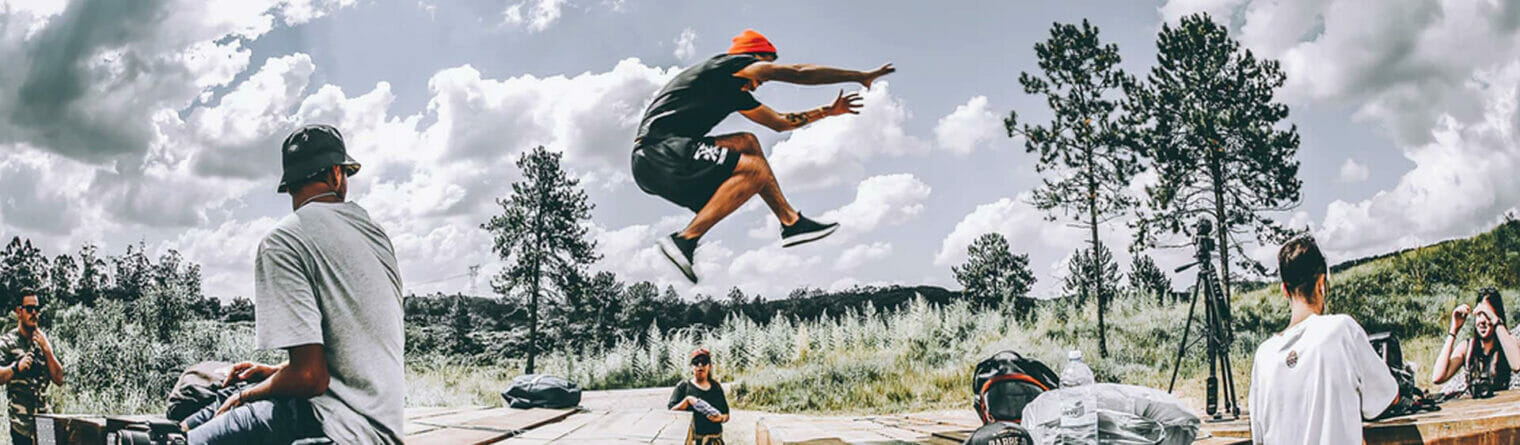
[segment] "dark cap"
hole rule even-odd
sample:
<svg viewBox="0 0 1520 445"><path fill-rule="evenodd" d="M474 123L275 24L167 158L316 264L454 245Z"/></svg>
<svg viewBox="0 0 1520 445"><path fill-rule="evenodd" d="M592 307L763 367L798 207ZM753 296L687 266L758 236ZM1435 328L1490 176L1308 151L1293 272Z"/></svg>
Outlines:
<svg viewBox="0 0 1520 445"><path fill-rule="evenodd" d="M301 126L289 135L284 141L281 148L283 171L277 192L286 193L288 184L299 182L317 173L336 165L344 166L347 175L352 176L358 172L360 164L347 155L345 145L340 132L332 126L319 124Z"/></svg>

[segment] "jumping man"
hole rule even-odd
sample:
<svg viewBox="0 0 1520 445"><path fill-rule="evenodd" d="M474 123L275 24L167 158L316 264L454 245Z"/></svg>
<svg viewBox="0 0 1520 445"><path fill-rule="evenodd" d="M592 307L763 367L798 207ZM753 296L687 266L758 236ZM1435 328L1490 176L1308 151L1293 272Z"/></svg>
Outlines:
<svg viewBox="0 0 1520 445"><path fill-rule="evenodd" d="M781 223L783 246L788 247L820 239L836 231L838 223L823 224L807 218L791 207L783 195L756 136L743 132L707 137L709 131L733 111L778 132L796 129L830 116L859 113L860 95L841 92L831 104L803 112L779 113L757 101L751 93L763 83L772 80L794 84L815 85L854 82L869 88L873 80L896 71L890 63L866 72L803 64L789 65L775 63L778 51L764 36L753 30L746 30L733 39L733 44L726 54L717 55L676 75L659 93L644 115L632 154L633 177L642 190L697 212L689 224L682 230L660 239L657 246L694 284L698 279L693 270L693 255L700 237L756 194L761 196Z"/></svg>

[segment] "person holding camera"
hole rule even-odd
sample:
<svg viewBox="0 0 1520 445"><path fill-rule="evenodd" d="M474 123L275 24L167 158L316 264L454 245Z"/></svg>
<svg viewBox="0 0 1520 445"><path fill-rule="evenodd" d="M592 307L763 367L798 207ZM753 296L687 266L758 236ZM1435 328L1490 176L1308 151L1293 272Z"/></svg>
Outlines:
<svg viewBox="0 0 1520 445"><path fill-rule="evenodd" d="M402 283L393 246L385 232L360 205L346 200L349 180L361 166L348 155L340 132L329 125L307 125L290 134L282 145L283 174L277 190L290 195L293 212L278 222L259 244L255 261L255 326L257 347L268 350L284 349L289 359L278 366L246 362L235 365L225 383L253 382L226 399L203 424L187 421L190 443L286 443L307 438L325 438L339 444L398 444L402 443L405 382L402 358L404 346Z"/></svg>
<svg viewBox="0 0 1520 445"><path fill-rule="evenodd" d="M37 414L51 412L48 402L48 385L63 385L63 369L52 349L49 339L38 326L40 299L36 292L28 289L22 291L14 309L18 328L0 334L0 362L4 367L0 369L0 384L5 385L8 399L11 443L17 445L31 445L36 441L35 418Z"/></svg>
<svg viewBox="0 0 1520 445"><path fill-rule="evenodd" d="M1399 400L1399 386L1384 360L1374 351L1364 330L1355 320L1345 314L1323 315L1327 293L1327 264L1315 241L1307 236L1300 236L1283 245L1278 254L1280 277L1291 314L1290 321L1285 329L1262 342L1255 353L1249 398L1251 435L1253 444L1355 444L1363 442L1362 420L1376 418Z"/></svg>
<svg viewBox="0 0 1520 445"><path fill-rule="evenodd" d="M1452 311L1447 335L1432 370L1432 380L1434 384L1442 384L1457 374L1458 370L1465 367L1468 371L1467 392L1477 397L1499 390L1508 388L1513 374L1520 371L1520 344L1507 328L1503 301L1497 289L1486 288L1479 291L1478 299L1471 308L1466 304L1460 305ZM1474 335L1464 342L1457 342L1458 334L1469 318L1474 319Z"/></svg>
<svg viewBox="0 0 1520 445"><path fill-rule="evenodd" d="M693 411L693 421L689 429L685 445L723 445L722 432L722 424L730 420L730 411L723 388L716 380L711 378L712 361L709 351L703 347L692 352L690 362L693 372L693 378L679 383L673 392L668 404L668 409L675 411Z"/></svg>

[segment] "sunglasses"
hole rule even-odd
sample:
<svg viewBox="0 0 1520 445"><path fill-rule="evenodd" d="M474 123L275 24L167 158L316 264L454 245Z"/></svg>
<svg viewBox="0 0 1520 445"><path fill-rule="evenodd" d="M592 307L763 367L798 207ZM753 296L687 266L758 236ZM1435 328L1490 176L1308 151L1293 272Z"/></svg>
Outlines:
<svg viewBox="0 0 1520 445"><path fill-rule="evenodd" d="M19 308L34 314L40 310L40 305L24 305Z"/></svg>
<svg viewBox="0 0 1520 445"><path fill-rule="evenodd" d="M704 360L698 359L700 360L695 360L691 361L691 365L694 366L701 366L710 365L712 361L708 360Z"/></svg>

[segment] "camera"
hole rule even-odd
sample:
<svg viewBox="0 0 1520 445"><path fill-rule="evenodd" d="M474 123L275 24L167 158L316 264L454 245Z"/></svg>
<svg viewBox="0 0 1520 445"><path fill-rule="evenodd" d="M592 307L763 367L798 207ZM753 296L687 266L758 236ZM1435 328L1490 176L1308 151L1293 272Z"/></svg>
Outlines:
<svg viewBox="0 0 1520 445"><path fill-rule="evenodd" d="M106 444L111 445L187 445L188 441L185 433L178 423L162 419L148 420L141 420L118 418L107 418L106 427Z"/></svg>
<svg viewBox="0 0 1520 445"><path fill-rule="evenodd" d="M1468 376L1468 386L1467 391L1473 399L1481 399L1494 397L1496 388L1494 378L1489 371L1486 366L1476 365L1478 366L1467 366Z"/></svg>
<svg viewBox="0 0 1520 445"><path fill-rule="evenodd" d="M1196 256L1199 261L1209 261L1211 254L1215 247L1215 241L1212 235L1212 222L1206 218L1200 218L1195 225L1194 235L1196 250Z"/></svg>

